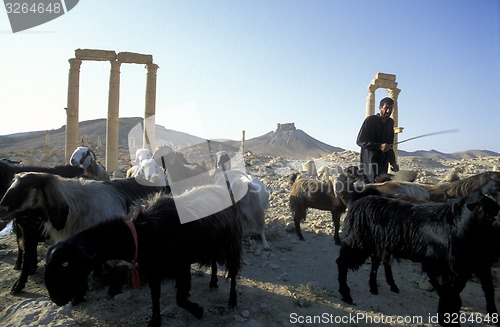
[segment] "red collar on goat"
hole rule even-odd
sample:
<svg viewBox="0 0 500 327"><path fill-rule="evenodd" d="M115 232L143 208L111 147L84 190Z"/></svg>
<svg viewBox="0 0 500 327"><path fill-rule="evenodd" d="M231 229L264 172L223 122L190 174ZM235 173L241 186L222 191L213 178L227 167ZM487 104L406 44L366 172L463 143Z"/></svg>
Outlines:
<svg viewBox="0 0 500 327"><path fill-rule="evenodd" d="M134 240L135 246L135 251L134 256L131 263L132 265L132 283L134 288L136 289L140 289L141 285L140 284L140 277L137 268L138 247L137 232L135 226L132 221L133 220L129 220L125 221L131 232Z"/></svg>

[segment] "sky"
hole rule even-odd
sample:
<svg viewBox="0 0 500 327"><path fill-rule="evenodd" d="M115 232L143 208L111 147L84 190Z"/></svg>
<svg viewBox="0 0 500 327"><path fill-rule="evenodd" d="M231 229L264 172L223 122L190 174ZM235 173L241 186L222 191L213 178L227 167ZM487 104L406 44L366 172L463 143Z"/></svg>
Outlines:
<svg viewBox="0 0 500 327"><path fill-rule="evenodd" d="M421 0L417 1L319 0L199 0L151 1L83 0L63 16L28 30L13 34L5 8L0 9L0 135L31 131L58 129L66 124L67 89L69 66L68 59L75 57L75 49L98 49L151 54L158 67L156 105L156 123L171 129L206 138L240 140L244 129L247 140L277 129L277 123L295 123L296 128L325 143L346 149L360 151L355 141L364 118L369 85L377 72L395 74L399 90L399 126L404 128L399 140L444 130L459 129L457 133L425 137L406 142L398 148L406 151L433 150L449 153L474 149L483 149L500 152L500 0ZM107 117L110 62L83 61L80 72L80 121ZM143 117L145 104L146 70L143 65L121 64L120 117ZM379 101L388 94L383 88L375 92L377 113Z"/></svg>

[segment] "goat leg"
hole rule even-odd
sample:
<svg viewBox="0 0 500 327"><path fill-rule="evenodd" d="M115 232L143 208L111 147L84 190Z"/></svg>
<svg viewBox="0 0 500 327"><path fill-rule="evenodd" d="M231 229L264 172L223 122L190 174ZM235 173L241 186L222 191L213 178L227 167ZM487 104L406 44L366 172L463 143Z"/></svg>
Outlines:
<svg viewBox="0 0 500 327"><path fill-rule="evenodd" d="M178 306L186 310L192 314L195 318L200 319L203 317L203 308L197 304L189 301L188 299L191 287L191 272L190 265L183 264L177 268L176 281L176 289L177 287L176 296L176 301Z"/></svg>
<svg viewBox="0 0 500 327"><path fill-rule="evenodd" d="M377 273L379 267L381 262L381 259L373 255L371 259L372 263L369 280L370 292L371 294L376 295L378 294Z"/></svg>
<svg viewBox="0 0 500 327"><path fill-rule="evenodd" d="M25 249L22 253L22 262L20 275L13 285L10 292L12 295L20 293L24 288L28 280L28 276L36 271L37 267L37 239L34 244L31 244L27 241L25 245Z"/></svg>
<svg viewBox="0 0 500 327"><path fill-rule="evenodd" d="M343 211L341 207L336 207L331 211L332 219L332 220L334 224L334 241L336 245L341 245L341 242L339 234L340 224L340 218L342 214L345 209Z"/></svg>
<svg viewBox="0 0 500 327"><path fill-rule="evenodd" d="M388 261L386 259L383 265L384 265L384 269L385 273L386 281L390 286L391 291L395 293L399 293L399 289L394 280L392 270L391 263Z"/></svg>
<svg viewBox="0 0 500 327"><path fill-rule="evenodd" d="M305 220L306 213L305 210L304 210L297 208L293 211L293 213L294 223L297 236L299 237L299 240L304 241L306 241L305 240L301 231L301 229L300 222L304 220Z"/></svg>
<svg viewBox="0 0 500 327"><path fill-rule="evenodd" d="M149 281L149 285L152 302L152 316L148 324L148 327L159 327L161 324L160 305L161 283L161 279L156 277L151 277Z"/></svg>
<svg viewBox="0 0 500 327"><path fill-rule="evenodd" d="M229 262L227 265L228 273L231 281L230 290L230 294L229 298L228 305L230 308L234 308L238 305L237 304L236 279L238 270L237 268L238 264L236 263Z"/></svg>
<svg viewBox="0 0 500 327"><path fill-rule="evenodd" d="M350 289L347 283L347 280L348 268L345 262L344 255L341 250L341 252L339 256L336 261L338 268L338 273L339 291L341 295L341 300L349 304L354 304L353 299L350 293Z"/></svg>
<svg viewBox="0 0 500 327"><path fill-rule="evenodd" d="M483 267L474 273L479 278L483 291L485 295L486 303L486 307L487 313L491 315L497 313L497 309L495 303L494 295L495 291L492 279L491 271L490 267Z"/></svg>
<svg viewBox="0 0 500 327"><path fill-rule="evenodd" d="M25 251L22 252L22 259L21 272L18 278L13 285L10 292L12 295L20 293L24 288L28 280L28 276L36 271L37 267L37 243L34 243L34 246L27 244L30 242L26 242Z"/></svg>
<svg viewBox="0 0 500 327"><path fill-rule="evenodd" d="M218 288L218 284L217 269L217 264L215 260L214 259L211 263L211 277L210 281L209 286L211 290Z"/></svg>
<svg viewBox="0 0 500 327"><path fill-rule="evenodd" d="M38 263L37 254L37 246L39 241L42 237L41 222L30 216L28 216L21 219L15 219L13 223L18 245L18 257L14 269L20 269L21 271L20 275L12 287L10 293L13 294L18 294L23 290L28 280L28 276L36 272Z"/></svg>

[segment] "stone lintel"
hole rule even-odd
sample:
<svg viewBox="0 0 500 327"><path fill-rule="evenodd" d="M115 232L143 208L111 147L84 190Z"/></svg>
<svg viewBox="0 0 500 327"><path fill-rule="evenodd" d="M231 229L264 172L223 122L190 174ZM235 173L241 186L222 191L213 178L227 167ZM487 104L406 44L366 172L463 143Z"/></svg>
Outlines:
<svg viewBox="0 0 500 327"><path fill-rule="evenodd" d="M375 76L376 79L381 80L386 80L394 82L396 81L396 75L392 74L389 74L377 72Z"/></svg>
<svg viewBox="0 0 500 327"><path fill-rule="evenodd" d="M384 80L373 80L372 83L372 85L374 85L378 88L390 89L394 89L397 88L398 83L392 81Z"/></svg>
<svg viewBox="0 0 500 327"><path fill-rule="evenodd" d="M104 61L115 61L117 56L115 51L107 50L82 49L76 49L75 52L75 57L78 59L83 60Z"/></svg>
<svg viewBox="0 0 500 327"><path fill-rule="evenodd" d="M119 52L117 56L118 61L125 63L145 64L149 64L153 62L153 55L135 53L129 52Z"/></svg>

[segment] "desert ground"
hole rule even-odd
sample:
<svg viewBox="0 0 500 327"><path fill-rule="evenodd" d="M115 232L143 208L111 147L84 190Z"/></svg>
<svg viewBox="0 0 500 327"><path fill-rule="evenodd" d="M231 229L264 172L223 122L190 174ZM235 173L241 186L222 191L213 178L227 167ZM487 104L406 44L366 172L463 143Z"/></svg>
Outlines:
<svg viewBox="0 0 500 327"><path fill-rule="evenodd" d="M244 263L238 281L238 307L233 310L227 308L229 283L225 281L220 270L219 289L211 292L208 287L209 275L206 271L193 268L191 299L204 307L204 317L199 321L175 304L175 290L173 282L165 281L161 288L162 326L322 326L435 326L438 297L429 285L418 264L404 260L393 264L395 280L401 290L399 294L392 293L384 280L383 272L379 274L379 295L372 295L368 288L369 265L365 264L357 272L350 272L348 277L355 305L348 305L339 299L336 260L339 248L333 241L333 225L329 212L310 209L306 222L302 224L305 241L299 241L295 234L288 204L289 176L300 167L300 161L274 157L248 156L249 173L259 177L267 186L271 195L266 221L267 225L266 234L272 250L264 251L260 239L248 237L244 244ZM43 282L44 264L48 244L39 244L39 267L35 274L31 276L23 293L13 296L8 292L20 273L12 269L18 252L14 234L0 236L0 325L8 326L146 326L152 310L148 285L137 290L126 284L122 293L113 299L107 299L106 289L92 281L85 302L74 307L70 304L60 308L51 302ZM453 171L462 177L490 170L497 170L500 165L500 157L486 157L456 161L446 161L415 157L401 157L399 161L401 170L418 172L417 182L434 183L445 179ZM484 321L486 314L484 297L479 283L472 279L462 293L464 326L488 326ZM60 164L61 151L41 149L39 155L24 153L0 153L0 157L22 159L25 164ZM358 161L358 155L350 150L315 159L317 167L322 165L346 167ZM495 285L500 286L500 266L493 269ZM126 155L120 164L127 169Z"/></svg>

